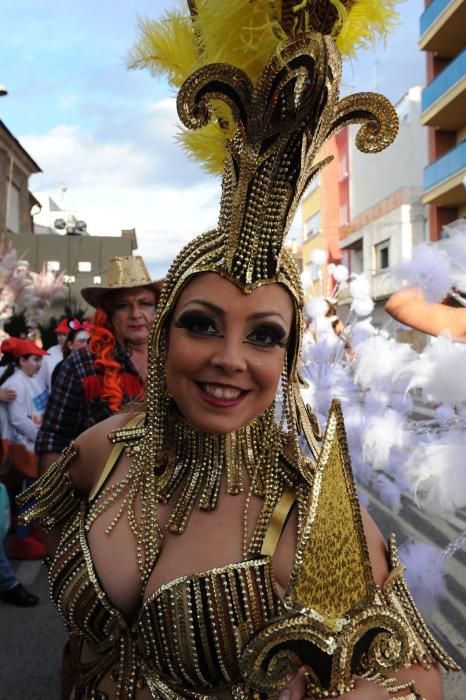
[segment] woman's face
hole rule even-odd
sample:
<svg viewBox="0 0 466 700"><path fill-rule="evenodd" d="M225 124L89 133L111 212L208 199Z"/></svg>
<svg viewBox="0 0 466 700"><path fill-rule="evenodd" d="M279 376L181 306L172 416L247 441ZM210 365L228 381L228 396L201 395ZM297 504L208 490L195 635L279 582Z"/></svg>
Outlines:
<svg viewBox="0 0 466 700"><path fill-rule="evenodd" d="M70 351L71 352L84 348L87 344L90 336L88 332L84 330L79 330L72 341L67 341L67 344Z"/></svg>
<svg viewBox="0 0 466 700"><path fill-rule="evenodd" d="M221 434L235 431L263 413L275 397L283 366L294 314L291 297L281 285L273 284L257 288L251 294L245 295L232 283L211 272L196 276L180 294L169 329L166 373L168 393L172 396L179 410L188 422L204 432Z"/></svg>

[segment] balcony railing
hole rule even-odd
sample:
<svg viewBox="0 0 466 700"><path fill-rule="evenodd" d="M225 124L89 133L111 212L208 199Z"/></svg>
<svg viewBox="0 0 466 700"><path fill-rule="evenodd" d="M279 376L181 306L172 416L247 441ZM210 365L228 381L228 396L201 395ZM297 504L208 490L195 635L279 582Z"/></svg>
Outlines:
<svg viewBox="0 0 466 700"><path fill-rule="evenodd" d="M423 13L420 18L420 36L422 37L452 1L453 0L433 0L433 2L427 7Z"/></svg>
<svg viewBox="0 0 466 700"><path fill-rule="evenodd" d="M443 71L426 86L422 93L421 103L423 112L430 108L434 103L444 95L457 83L465 77L466 73L466 49L464 49Z"/></svg>
<svg viewBox="0 0 466 700"><path fill-rule="evenodd" d="M462 170L466 168L466 139L454 148L426 167L424 171L424 192L428 190L453 176Z"/></svg>

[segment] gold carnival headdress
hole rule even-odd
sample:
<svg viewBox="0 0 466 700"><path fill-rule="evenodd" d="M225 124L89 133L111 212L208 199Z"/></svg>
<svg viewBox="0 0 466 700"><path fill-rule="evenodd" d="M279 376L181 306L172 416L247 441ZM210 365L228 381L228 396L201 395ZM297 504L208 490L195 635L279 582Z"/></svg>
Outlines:
<svg viewBox="0 0 466 700"><path fill-rule="evenodd" d="M212 167L212 151L223 172L221 205L217 229L199 237L183 249L170 268L160 300L151 340L154 350L149 371L149 407L145 445L146 457L164 459L167 429L163 387L164 325L184 284L194 274L210 271L223 275L246 293L263 284L282 283L290 292L295 304L296 323L294 342L288 353L285 382L284 410L291 435L295 460L299 462L298 434L303 434L314 456L318 455L312 413L305 407L299 392L298 361L303 324L303 295L298 268L283 243L305 188L327 160L316 162L317 151L334 132L352 122L362 123L356 143L363 152L375 153L389 145L397 135L398 123L396 112L385 97L364 92L340 100L341 58L333 37L348 49L369 40L375 31L383 32L394 17L393 2L322 0L297 3L284 0L237 0L228 3L218 0L190 0L187 15L176 12L155 23L142 22L142 37L132 53L133 67L148 67L154 72L165 71L174 86L181 86L177 99L178 113L185 127L199 134L212 128L206 140L186 138L186 147Z"/></svg>

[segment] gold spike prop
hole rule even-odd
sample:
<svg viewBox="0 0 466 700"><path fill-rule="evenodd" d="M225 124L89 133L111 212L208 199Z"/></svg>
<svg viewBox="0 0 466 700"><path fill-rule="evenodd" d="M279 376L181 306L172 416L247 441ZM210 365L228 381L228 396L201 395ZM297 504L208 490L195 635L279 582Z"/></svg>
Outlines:
<svg viewBox="0 0 466 700"><path fill-rule="evenodd" d="M430 636L406 589L392 540L390 546L392 571L383 590L375 585L349 458L340 403L333 401L327 427L299 537L295 562L285 598L288 613L272 621L248 643L241 658L241 671L252 687L274 699L302 665L307 667L308 689L314 698L334 697L349 692L353 686L353 674L363 675L397 692L403 688L395 683L391 675L402 666L418 663L428 669L435 658L451 671L456 666Z"/></svg>

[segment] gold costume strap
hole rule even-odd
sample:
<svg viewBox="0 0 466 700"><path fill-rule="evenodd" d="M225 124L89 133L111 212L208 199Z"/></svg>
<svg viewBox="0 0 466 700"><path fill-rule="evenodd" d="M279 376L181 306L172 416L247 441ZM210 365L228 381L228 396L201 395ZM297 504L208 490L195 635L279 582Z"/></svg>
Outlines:
<svg viewBox="0 0 466 700"><path fill-rule="evenodd" d="M297 495L295 491L291 489L285 489L278 501L272 513L271 519L265 535L261 550L261 555L272 557L278 544L288 516L295 502Z"/></svg>
<svg viewBox="0 0 466 700"><path fill-rule="evenodd" d="M122 453L126 446L125 442L118 442L114 444L100 475L89 496L88 500L93 501L98 494L110 475L113 469L117 463ZM145 414L143 413L138 413L138 414L129 419L129 421L125 424L124 429L130 429L138 426L144 418Z"/></svg>

